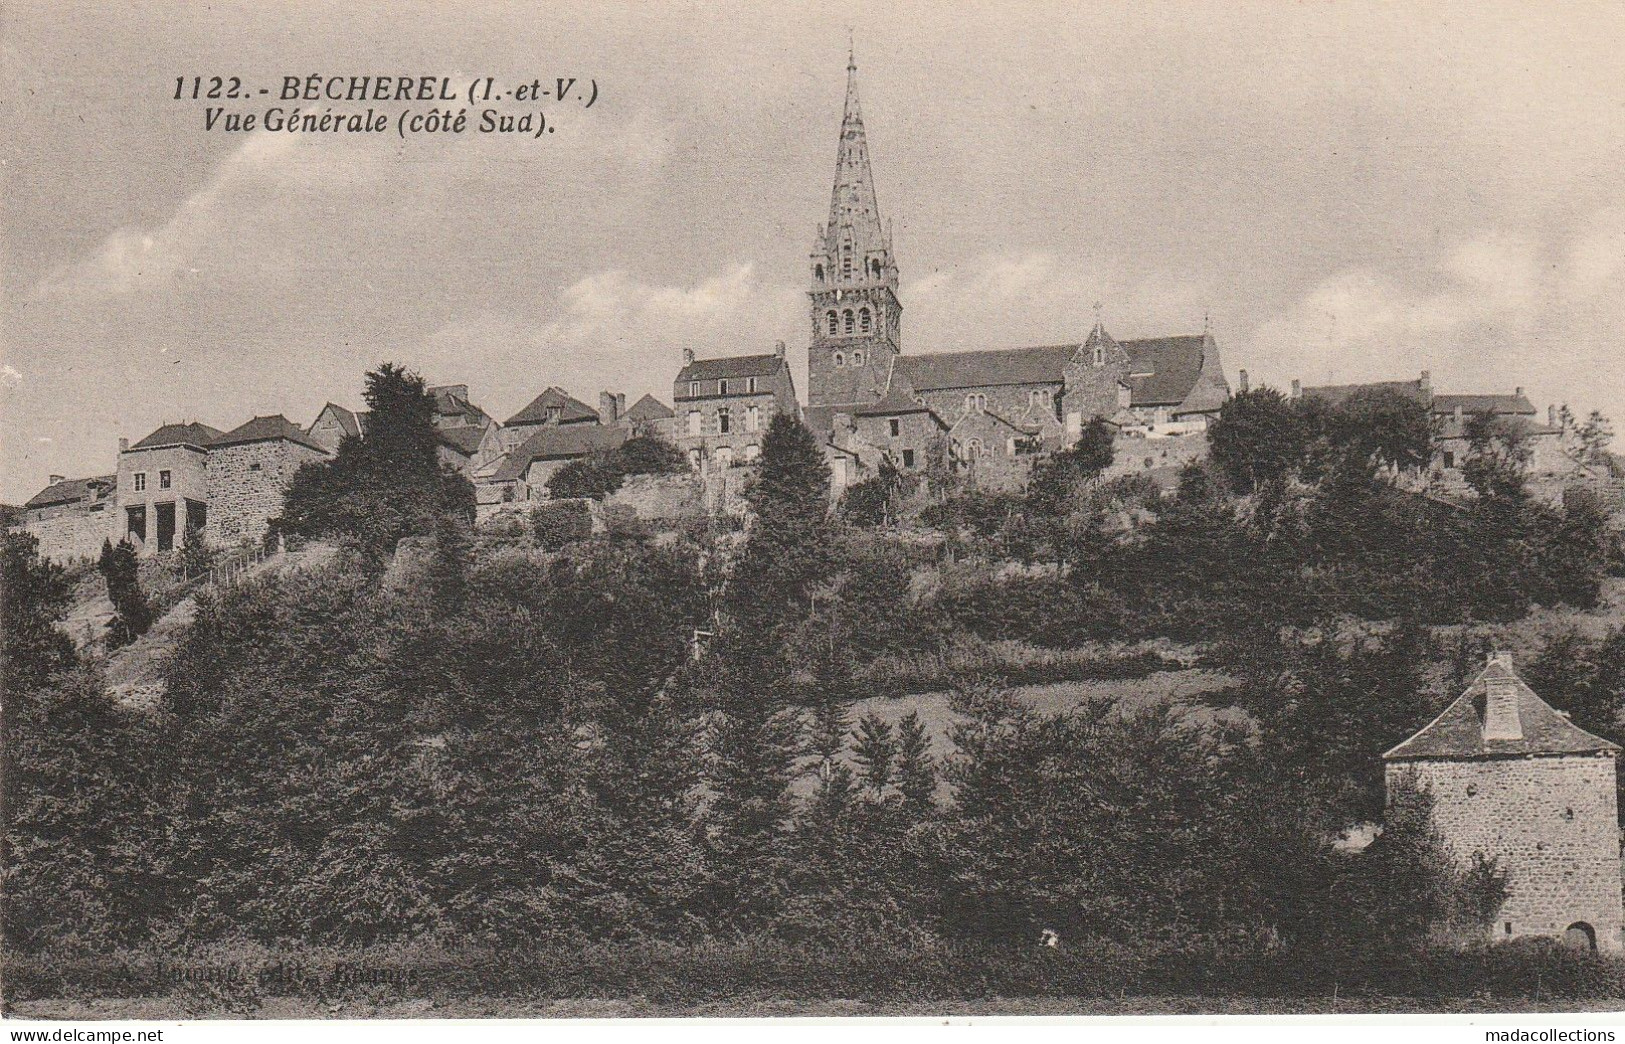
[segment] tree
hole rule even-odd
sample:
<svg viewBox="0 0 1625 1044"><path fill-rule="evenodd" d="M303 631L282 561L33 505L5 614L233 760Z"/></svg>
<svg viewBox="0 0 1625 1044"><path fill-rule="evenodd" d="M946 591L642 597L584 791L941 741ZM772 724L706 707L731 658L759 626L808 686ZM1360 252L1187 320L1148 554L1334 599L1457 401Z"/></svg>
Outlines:
<svg viewBox="0 0 1625 1044"><path fill-rule="evenodd" d="M1603 466L1612 474L1617 473L1619 467L1608 450L1614 437L1610 421L1600 410L1592 410L1583 424L1575 426L1574 431L1576 446L1569 452L1578 467Z"/></svg>
<svg viewBox="0 0 1625 1044"><path fill-rule="evenodd" d="M611 454L623 475L657 474L685 474L690 470L686 456L673 444L657 435L644 435L629 439Z"/></svg>
<svg viewBox="0 0 1625 1044"><path fill-rule="evenodd" d="M1266 483L1284 478L1303 462L1305 454L1305 434L1301 420L1292 403L1276 389L1263 386L1238 394L1225 403L1209 430L1210 456L1236 490L1249 492Z"/></svg>
<svg viewBox="0 0 1625 1044"><path fill-rule="evenodd" d="M621 486L624 476L608 453L598 453L568 462L545 483L550 496L557 499L586 499L601 500Z"/></svg>
<svg viewBox="0 0 1625 1044"><path fill-rule="evenodd" d="M63 568L39 555L37 539L30 533L6 530L0 537L0 590L4 596L4 611L0 613L0 686L8 694L39 686L74 663L73 642L57 627L68 609L71 589Z"/></svg>
<svg viewBox="0 0 1625 1044"><path fill-rule="evenodd" d="M1463 478L1482 500L1493 498L1520 504L1526 495L1525 486L1527 467L1533 455L1527 432L1521 420L1485 412L1472 415L1465 426L1469 447L1467 458L1463 464Z"/></svg>
<svg viewBox="0 0 1625 1044"><path fill-rule="evenodd" d="M876 526L890 523L895 513L897 499L912 487L911 477L902 472L889 453L881 458L875 474L847 488L841 497L840 506L843 517L854 524L862 526Z"/></svg>
<svg viewBox="0 0 1625 1044"><path fill-rule="evenodd" d="M1040 510L1055 513L1063 508L1079 486L1098 477L1110 467L1114 458L1116 433L1114 427L1097 416L1085 425L1076 442L1069 448L1058 451L1039 461L1033 469L1027 490L1028 502Z"/></svg>
<svg viewBox="0 0 1625 1044"><path fill-rule="evenodd" d="M1433 427L1428 406L1417 399L1386 388L1359 388L1326 414L1324 435L1333 449L1333 467L1347 468L1366 478L1382 467L1400 469L1425 467L1432 457Z"/></svg>
<svg viewBox="0 0 1625 1044"><path fill-rule="evenodd" d="M346 540L376 564L405 536L434 534L439 516L452 516L472 526L475 513L473 487L466 478L438 463L433 400L419 375L391 362L366 375L365 398L371 410L365 437L344 439L334 459L305 465L295 475L285 495L282 517L285 532L308 537L329 536Z"/></svg>
<svg viewBox="0 0 1625 1044"><path fill-rule="evenodd" d="M97 567L104 578L109 598L113 605L115 616L111 624L108 639L110 647L117 648L133 642L151 627L153 613L139 582L139 565L135 549L126 538L116 546L106 539Z"/></svg>

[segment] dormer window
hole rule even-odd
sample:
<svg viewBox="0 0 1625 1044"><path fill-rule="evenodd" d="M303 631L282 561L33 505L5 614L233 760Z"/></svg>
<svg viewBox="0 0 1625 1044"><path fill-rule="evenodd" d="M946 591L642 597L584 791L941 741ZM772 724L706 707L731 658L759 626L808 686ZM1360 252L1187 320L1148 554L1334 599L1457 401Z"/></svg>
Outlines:
<svg viewBox="0 0 1625 1044"><path fill-rule="evenodd" d="M718 384L718 395L728 395L728 381L725 379L719 379Z"/></svg>
<svg viewBox="0 0 1625 1044"><path fill-rule="evenodd" d="M698 397L700 394L700 382L696 381L691 381L689 385L689 393L690 397Z"/></svg>

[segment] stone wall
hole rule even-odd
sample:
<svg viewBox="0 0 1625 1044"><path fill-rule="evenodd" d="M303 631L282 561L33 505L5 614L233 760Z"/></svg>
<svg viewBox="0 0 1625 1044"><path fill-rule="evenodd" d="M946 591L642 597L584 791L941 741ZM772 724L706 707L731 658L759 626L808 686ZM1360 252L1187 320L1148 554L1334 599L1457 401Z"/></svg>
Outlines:
<svg viewBox="0 0 1625 1044"><path fill-rule="evenodd" d="M1607 755L1525 757L1390 763L1386 768L1390 788L1402 773L1412 770L1434 797L1434 820L1454 859L1465 866L1476 851L1496 859L1508 875L1508 897L1491 930L1495 939L1561 935L1575 921L1592 925L1599 949L1617 951L1622 947L1620 836L1617 815L1615 756Z"/></svg>
<svg viewBox="0 0 1625 1044"><path fill-rule="evenodd" d="M603 503L605 507L620 505L630 508L640 520L674 520L701 517L706 513L705 483L700 477L693 475L634 475L626 477L620 489L606 497Z"/></svg>
<svg viewBox="0 0 1625 1044"><path fill-rule="evenodd" d="M1048 390L1051 395L1051 411L1057 412L1062 397L1063 385L1058 381L1053 383L990 386L947 390L934 390L923 393L921 397L951 427L966 414L966 398L973 394L986 396L985 410L1016 423L1027 413L1033 402L1032 395L1034 391Z"/></svg>
<svg viewBox="0 0 1625 1044"><path fill-rule="evenodd" d="M95 505L66 505L29 512L26 520L17 528L36 536L40 555L52 561L64 564L87 558L93 559L99 556L105 540L121 538L122 533L116 532L120 516L113 501L109 499Z"/></svg>
<svg viewBox="0 0 1625 1044"><path fill-rule="evenodd" d="M1159 468L1181 468L1194 461L1204 459L1210 450L1206 434L1195 433L1176 436L1143 438L1123 437L1115 440L1113 464L1106 474L1110 477L1131 474L1143 474Z"/></svg>
<svg viewBox="0 0 1625 1044"><path fill-rule="evenodd" d="M207 540L211 545L228 547L262 540L271 520L281 517L284 494L296 471L305 463L326 459L326 455L316 450L282 439L276 439L217 447L208 454L207 467L209 493L208 500Z"/></svg>
<svg viewBox="0 0 1625 1044"><path fill-rule="evenodd" d="M693 399L679 402L673 428L680 433L674 441L676 445L693 459L694 453L699 450L708 468L720 461L719 451L726 449L733 463L740 463L752 458L751 453L760 453L760 445L773 418L780 408L780 401L768 385L757 394L704 399ZM720 432L719 411L724 408L729 411L730 431L726 436ZM758 421L753 431L748 424L748 411L753 405L758 411ZM694 423L689 418L689 413L699 413L698 434L694 434Z"/></svg>

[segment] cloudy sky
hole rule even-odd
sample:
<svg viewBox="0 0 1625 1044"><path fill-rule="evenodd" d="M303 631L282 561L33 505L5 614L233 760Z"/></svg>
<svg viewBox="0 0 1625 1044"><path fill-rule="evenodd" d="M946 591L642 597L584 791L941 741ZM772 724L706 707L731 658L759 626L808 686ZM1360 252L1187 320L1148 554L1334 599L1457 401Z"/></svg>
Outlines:
<svg viewBox="0 0 1625 1044"><path fill-rule="evenodd" d="M593 403L600 388L668 395L679 355L766 351L780 338L804 366L806 252L827 209L851 28L881 209L895 224L907 352L1078 340L1102 302L1107 327L1120 338L1199 331L1208 313L1232 382L1239 367L1270 383L1414 377L1423 368L1450 391L1511 390L1625 418L1625 4L1267 3L708 4L360 3L15 2L0 12L4 218L0 249L0 500L26 499L52 474L111 472L117 441L179 418L231 427L260 412L308 423L326 400L359 406L360 374L383 359L405 361L434 382L467 383L487 411L504 418L552 383ZM313 73L597 79L602 97L591 110L555 111L558 132L540 139L205 134L199 104L172 101L177 76L237 75L253 86Z"/></svg>

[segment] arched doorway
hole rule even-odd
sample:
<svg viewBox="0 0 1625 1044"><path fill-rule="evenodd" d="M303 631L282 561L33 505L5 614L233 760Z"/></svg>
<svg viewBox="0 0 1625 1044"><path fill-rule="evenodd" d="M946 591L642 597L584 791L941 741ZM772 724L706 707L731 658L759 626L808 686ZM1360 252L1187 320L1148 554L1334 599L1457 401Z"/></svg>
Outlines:
<svg viewBox="0 0 1625 1044"><path fill-rule="evenodd" d="M1583 949L1594 953L1597 949L1595 931L1591 925L1585 922L1575 922L1566 929L1563 938L1564 943L1577 949Z"/></svg>

